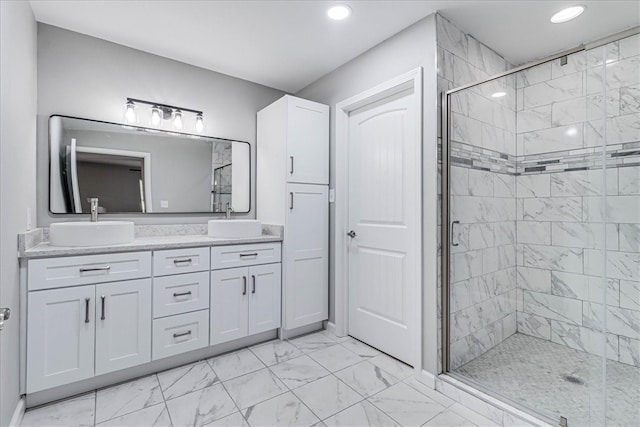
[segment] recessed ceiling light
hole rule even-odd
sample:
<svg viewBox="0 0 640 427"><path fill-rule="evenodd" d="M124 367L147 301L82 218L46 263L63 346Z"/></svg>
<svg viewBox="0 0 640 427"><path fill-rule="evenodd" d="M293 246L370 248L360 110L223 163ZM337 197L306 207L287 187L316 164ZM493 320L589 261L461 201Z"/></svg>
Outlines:
<svg viewBox="0 0 640 427"><path fill-rule="evenodd" d="M506 92L505 92L499 91L501 92L496 92L491 95L494 98L500 98L506 96Z"/></svg>
<svg viewBox="0 0 640 427"><path fill-rule="evenodd" d="M563 23L571 20L581 15L585 10L585 6L577 5L579 6L574 6L566 8L556 13L551 17L550 21L553 23Z"/></svg>
<svg viewBox="0 0 640 427"><path fill-rule="evenodd" d="M351 9L346 5L339 4L341 5L335 5L328 9L327 13L330 18L334 20L341 20L345 19L351 15Z"/></svg>

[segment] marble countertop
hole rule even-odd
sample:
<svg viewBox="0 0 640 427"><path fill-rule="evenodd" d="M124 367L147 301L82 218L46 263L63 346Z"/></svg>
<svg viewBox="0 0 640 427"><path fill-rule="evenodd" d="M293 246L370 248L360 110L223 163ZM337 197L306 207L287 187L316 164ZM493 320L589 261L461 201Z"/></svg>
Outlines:
<svg viewBox="0 0 640 427"><path fill-rule="evenodd" d="M25 247L19 251L19 258L36 258L96 254L153 250L174 249L186 247L200 247L242 244L280 242L284 239L280 235L268 234L261 235L263 236L247 238L212 238L205 235L183 235L136 237L132 243L104 246L78 247L69 247L53 246L46 242L39 243L31 247Z"/></svg>

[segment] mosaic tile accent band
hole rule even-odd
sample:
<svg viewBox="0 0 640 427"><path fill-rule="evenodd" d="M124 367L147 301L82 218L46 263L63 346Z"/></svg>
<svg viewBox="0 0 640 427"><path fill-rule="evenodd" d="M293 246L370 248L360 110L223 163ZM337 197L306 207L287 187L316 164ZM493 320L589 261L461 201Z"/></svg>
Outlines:
<svg viewBox="0 0 640 427"><path fill-rule="evenodd" d="M602 169L602 154L601 147L595 147L522 156L516 156L451 140L451 161L453 165L467 168L516 175L521 175L588 170ZM632 142L623 144L609 145L606 149L606 168L612 168L636 166L640 166L640 142Z"/></svg>

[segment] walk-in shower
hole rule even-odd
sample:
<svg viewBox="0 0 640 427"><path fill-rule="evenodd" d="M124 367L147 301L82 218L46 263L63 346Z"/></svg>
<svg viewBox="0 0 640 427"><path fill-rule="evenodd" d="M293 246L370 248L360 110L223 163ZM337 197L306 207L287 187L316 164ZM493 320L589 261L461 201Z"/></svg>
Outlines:
<svg viewBox="0 0 640 427"><path fill-rule="evenodd" d="M585 425L640 426L640 34L630 31L608 40L574 50L479 83L446 91L443 97L443 141L442 328L443 372L557 424L564 417L570 426Z"/></svg>

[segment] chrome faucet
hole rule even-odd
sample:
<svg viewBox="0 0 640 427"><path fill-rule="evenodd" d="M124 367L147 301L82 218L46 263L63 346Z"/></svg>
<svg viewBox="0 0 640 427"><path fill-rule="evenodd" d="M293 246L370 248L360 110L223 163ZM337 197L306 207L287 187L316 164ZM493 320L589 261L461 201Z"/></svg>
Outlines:
<svg viewBox="0 0 640 427"><path fill-rule="evenodd" d="M89 199L90 203L91 222L98 222L98 198L91 198Z"/></svg>
<svg viewBox="0 0 640 427"><path fill-rule="evenodd" d="M226 218L228 221L231 217L231 213L233 212L233 208L231 207L230 202L227 202L226 205Z"/></svg>

